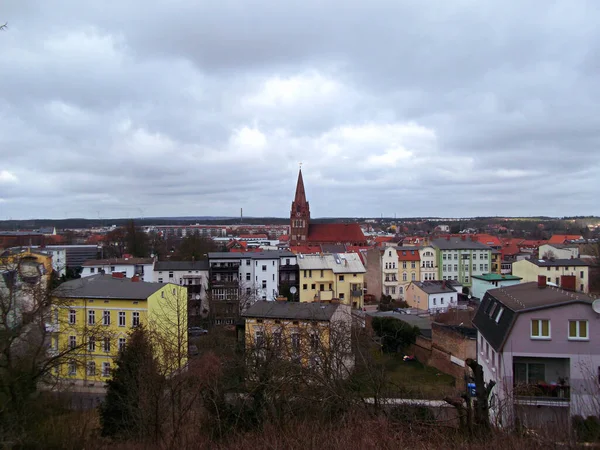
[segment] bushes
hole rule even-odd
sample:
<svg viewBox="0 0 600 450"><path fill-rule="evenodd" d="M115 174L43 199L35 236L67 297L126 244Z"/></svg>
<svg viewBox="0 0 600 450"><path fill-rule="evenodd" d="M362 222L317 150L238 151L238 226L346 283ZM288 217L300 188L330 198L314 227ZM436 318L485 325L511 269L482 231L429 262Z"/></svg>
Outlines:
<svg viewBox="0 0 600 450"><path fill-rule="evenodd" d="M573 417L572 421L573 427L577 441L584 442L600 442L600 418L597 416L589 416L585 419L581 416L578 415Z"/></svg>
<svg viewBox="0 0 600 450"><path fill-rule="evenodd" d="M415 342L416 338L420 333L419 328L397 319L389 317L374 317L372 323L373 330L381 338L382 350L385 352L397 352L401 351L406 347Z"/></svg>

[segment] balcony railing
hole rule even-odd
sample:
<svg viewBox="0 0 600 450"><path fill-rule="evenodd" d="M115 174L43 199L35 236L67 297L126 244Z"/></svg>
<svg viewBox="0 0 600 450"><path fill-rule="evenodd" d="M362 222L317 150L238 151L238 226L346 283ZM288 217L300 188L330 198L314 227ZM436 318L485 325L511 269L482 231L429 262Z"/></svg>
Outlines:
<svg viewBox="0 0 600 450"><path fill-rule="evenodd" d="M516 400L552 401L557 402L570 402L570 386L566 385L538 383L539 384L527 384L519 383L514 385L513 392Z"/></svg>

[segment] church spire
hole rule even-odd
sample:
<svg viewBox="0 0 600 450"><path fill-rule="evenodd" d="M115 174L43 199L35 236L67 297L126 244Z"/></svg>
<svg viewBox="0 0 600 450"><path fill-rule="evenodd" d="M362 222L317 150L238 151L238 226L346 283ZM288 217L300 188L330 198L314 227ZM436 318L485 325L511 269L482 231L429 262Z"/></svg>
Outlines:
<svg viewBox="0 0 600 450"><path fill-rule="evenodd" d="M294 201L296 205L304 205L306 202L306 196L305 191L302 174L301 168L300 167L297 183L295 197Z"/></svg>

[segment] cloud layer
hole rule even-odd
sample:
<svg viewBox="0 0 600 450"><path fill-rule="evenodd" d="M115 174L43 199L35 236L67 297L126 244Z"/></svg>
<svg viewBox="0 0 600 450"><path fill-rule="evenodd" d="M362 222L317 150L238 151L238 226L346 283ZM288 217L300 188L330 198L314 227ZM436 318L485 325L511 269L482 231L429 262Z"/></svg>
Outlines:
<svg viewBox="0 0 600 450"><path fill-rule="evenodd" d="M600 84L596 81L600 63L600 11L595 2L525 1L513 6L504 2L375 0L370 2L239 0L196 2L191 0L103 2L21 0L0 5L0 22L9 21L9 30L0 34L0 220L11 218L117 217L187 215L237 215L241 206L249 216L287 216L294 191L298 165L301 160L313 216L434 216L599 214L600 180Z"/></svg>

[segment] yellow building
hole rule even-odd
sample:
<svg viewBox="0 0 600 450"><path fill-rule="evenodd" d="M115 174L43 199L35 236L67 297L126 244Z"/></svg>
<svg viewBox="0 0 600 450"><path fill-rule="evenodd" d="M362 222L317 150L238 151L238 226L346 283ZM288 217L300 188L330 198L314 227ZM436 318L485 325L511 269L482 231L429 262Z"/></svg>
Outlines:
<svg viewBox="0 0 600 450"><path fill-rule="evenodd" d="M516 261L512 265L512 275L522 278L522 283L529 282L537 282L540 275L546 277L547 283L584 293L589 293L589 268L592 263L582 259L576 258L571 259L537 259ZM575 276L574 285L568 286L563 286L563 281L569 282L569 278L563 280L563 276Z"/></svg>
<svg viewBox="0 0 600 450"><path fill-rule="evenodd" d="M493 249L491 253L491 272L494 273L501 274L502 253L498 250Z"/></svg>
<svg viewBox="0 0 600 450"><path fill-rule="evenodd" d="M299 302L330 301L335 299L354 308L363 308L363 297L364 277L366 270L358 254L354 253L342 253L338 254L320 254L298 255L297 259L299 268Z"/></svg>
<svg viewBox="0 0 600 450"><path fill-rule="evenodd" d="M411 282L420 281L420 255L419 248L415 247L397 247L398 263L398 281L400 297L401 299L405 299L406 290Z"/></svg>
<svg viewBox="0 0 600 450"><path fill-rule="evenodd" d="M318 303L304 303L281 301L257 301L241 315L245 320L245 349L250 361L253 356L263 359L270 357L300 363L306 367L327 367L341 376L347 376L352 369L354 360L351 347L351 307L335 302L326 304Z"/></svg>
<svg viewBox="0 0 600 450"><path fill-rule="evenodd" d="M102 388L109 377L119 350L126 344L129 333L132 328L142 324L148 329L155 344L158 359L166 375L186 367L187 361L187 288L174 284L151 283L122 277L116 274L110 275L100 274L65 282L52 292L53 321L49 325L53 334L51 351L65 355L66 363L61 366L59 378L75 386Z"/></svg>

